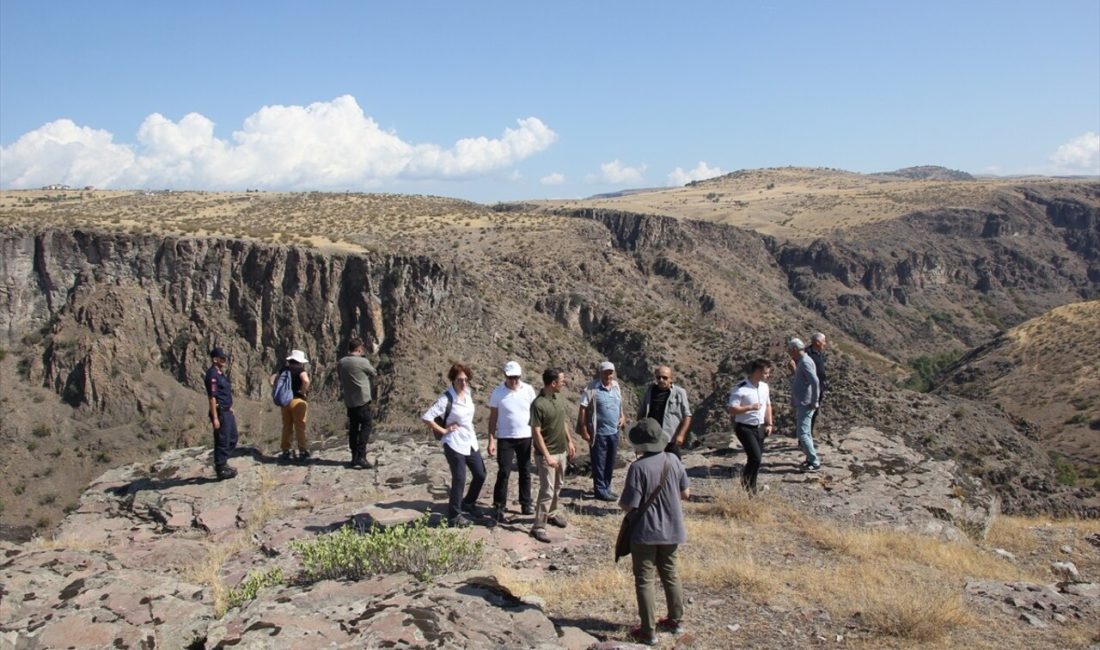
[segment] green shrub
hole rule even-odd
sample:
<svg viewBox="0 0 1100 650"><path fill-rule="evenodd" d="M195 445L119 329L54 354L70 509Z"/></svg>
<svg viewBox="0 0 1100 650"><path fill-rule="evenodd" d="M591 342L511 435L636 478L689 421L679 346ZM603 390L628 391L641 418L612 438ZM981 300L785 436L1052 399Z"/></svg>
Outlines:
<svg viewBox="0 0 1100 650"><path fill-rule="evenodd" d="M933 355L916 357L907 363L913 369L913 373L905 383L905 387L921 392L928 392L932 387L934 381L941 372L956 362L962 355L962 351L952 350Z"/></svg>
<svg viewBox="0 0 1100 650"><path fill-rule="evenodd" d="M283 571L279 568L275 568L264 572L258 571L252 571L234 588L227 591L227 605L231 608L240 606L249 601L254 600L259 590L271 586L279 585L284 583Z"/></svg>
<svg viewBox="0 0 1100 650"><path fill-rule="evenodd" d="M444 574L475 568L480 565L485 544L480 540L471 540L468 535L456 529L428 527L429 514L425 515L415 521L387 528L376 526L364 531L348 526L308 541L294 541L291 546L301 557L304 566L303 577L308 581L328 579L358 579L368 575L407 572L423 582Z"/></svg>
<svg viewBox="0 0 1100 650"><path fill-rule="evenodd" d="M1070 486L1075 486L1079 478L1077 470L1071 463L1058 453L1053 452L1049 455L1054 466L1057 480L1059 484Z"/></svg>
<svg viewBox="0 0 1100 650"><path fill-rule="evenodd" d="M49 426L45 424L40 423L35 426L31 431L32 435L38 438L42 438L47 437L51 434L51 430Z"/></svg>

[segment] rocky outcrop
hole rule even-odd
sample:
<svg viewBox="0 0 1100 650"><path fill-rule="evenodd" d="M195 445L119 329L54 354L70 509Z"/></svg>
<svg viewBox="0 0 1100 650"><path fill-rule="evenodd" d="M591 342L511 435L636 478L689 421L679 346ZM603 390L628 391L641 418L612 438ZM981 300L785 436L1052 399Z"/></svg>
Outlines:
<svg viewBox="0 0 1100 650"><path fill-rule="evenodd" d="M919 341L928 341L928 352L948 346L973 347L999 330L1064 303L1100 296L1100 191L1077 190L1065 195L1025 188L1000 198L998 211L951 209L915 213L897 221L861 226L840 237L804 244L764 239L787 276L789 288L799 301L842 329L858 335L884 354L921 351Z"/></svg>
<svg viewBox="0 0 1100 650"><path fill-rule="evenodd" d="M321 449L307 465L281 465L254 449L243 448L231 462L241 471L236 480L217 482L211 477L208 449L171 450L154 463L125 466L103 474L86 489L79 508L68 516L51 541L5 546L0 566L0 639L13 648L92 647L222 648L227 647L470 647L587 648L616 628L614 622L556 620L536 595L517 597L488 570L456 573L425 584L406 574L372 575L360 580L298 581L302 561L289 544L344 527L392 526L417 519L427 510L436 522L444 510L450 472L436 444L406 439L371 443L372 470L346 470L346 449ZM965 545L983 536L985 523L996 514L995 499L978 485L963 482L954 463L929 459L873 429L851 429L839 444L822 443L827 468L816 476L787 471L801 456L792 443L771 444L764 481L783 498L844 522L920 532ZM590 570L610 564L610 540L591 535L583 525L552 529L553 543L543 545L527 535L531 519L513 512L508 521L494 527L476 526L466 533L485 544L484 568L498 567L535 581L549 572L585 578ZM743 462L717 450L685 454L684 461L700 499L728 484ZM286 578L221 613L218 608L227 590L239 586L250 572L279 569ZM618 518L618 508L583 497L584 478L571 477L562 497L563 512ZM496 464L490 464L488 486L492 485Z"/></svg>

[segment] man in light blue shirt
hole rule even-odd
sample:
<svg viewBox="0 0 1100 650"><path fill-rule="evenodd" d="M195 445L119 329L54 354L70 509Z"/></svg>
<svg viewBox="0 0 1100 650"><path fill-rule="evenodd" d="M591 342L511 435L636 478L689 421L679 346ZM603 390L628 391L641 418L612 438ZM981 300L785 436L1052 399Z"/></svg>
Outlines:
<svg viewBox="0 0 1100 650"><path fill-rule="evenodd" d="M816 453L812 436L812 420L820 398L820 386L814 362L805 352L805 345L799 338L793 338L788 341L787 351L795 366L791 380L791 403L794 409L795 425L799 445L807 458L801 467L804 471L817 472L821 466L820 460Z"/></svg>
<svg viewBox="0 0 1100 650"><path fill-rule="evenodd" d="M591 464L595 497L604 501L615 501L619 497L611 489L612 475L616 460L620 431L626 422L622 407L622 396L619 384L614 378L615 367L609 360L599 364L599 377L588 384L581 393L579 418L580 434L590 445Z"/></svg>

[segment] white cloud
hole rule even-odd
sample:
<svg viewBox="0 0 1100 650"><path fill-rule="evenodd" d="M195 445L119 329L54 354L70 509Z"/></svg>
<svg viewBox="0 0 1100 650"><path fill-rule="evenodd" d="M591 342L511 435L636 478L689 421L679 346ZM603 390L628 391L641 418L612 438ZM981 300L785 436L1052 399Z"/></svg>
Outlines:
<svg viewBox="0 0 1100 650"><path fill-rule="evenodd" d="M500 138L477 137L458 140L450 149L433 143L413 144L401 140L395 133L382 130L374 120L365 115L353 96L346 96L305 106L265 106L245 120L229 141L214 137L214 122L194 112L174 122L157 113L148 116L138 129L136 145L116 144L109 132L78 126L68 119L56 120L24 135L7 147L0 147L0 187L33 187L56 182L103 187L156 187L218 189L257 187L276 189L311 189L371 187L385 180L470 178L507 167L549 148L558 135L535 116L517 120L517 128L506 128Z"/></svg>
<svg viewBox="0 0 1100 650"><path fill-rule="evenodd" d="M566 181L566 177L563 173L555 172L540 178L540 183L545 186L555 186L564 184Z"/></svg>
<svg viewBox="0 0 1100 650"><path fill-rule="evenodd" d="M590 174L586 177L586 181L620 185L623 184L631 184L643 182L646 165L643 164L638 167L633 167L625 166L617 159L610 162L600 164L600 174Z"/></svg>
<svg viewBox="0 0 1100 650"><path fill-rule="evenodd" d="M1050 160L1059 171L1066 172L1079 172L1093 174L1100 173L1100 134L1090 131L1063 144L1050 156Z"/></svg>
<svg viewBox="0 0 1100 650"><path fill-rule="evenodd" d="M689 182L703 180L720 176L726 173L719 167L711 167L704 161L700 161L695 168L685 171L682 168L678 167L667 175L668 184L672 186L682 186Z"/></svg>

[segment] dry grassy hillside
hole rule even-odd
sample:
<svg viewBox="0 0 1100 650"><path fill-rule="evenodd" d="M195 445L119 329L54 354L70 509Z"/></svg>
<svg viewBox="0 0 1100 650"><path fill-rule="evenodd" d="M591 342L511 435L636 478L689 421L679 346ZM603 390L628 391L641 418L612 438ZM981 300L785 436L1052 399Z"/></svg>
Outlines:
<svg viewBox="0 0 1100 650"><path fill-rule="evenodd" d="M1002 195L1019 195L1020 179L984 179L968 181L926 180L887 175L867 175L833 169L789 167L740 171L682 187L626 194L622 196L566 201L544 201L531 203L545 209L587 207L640 212L704 220L739 226L784 239L803 240L829 236L857 226L889 220L915 212L944 209L963 209L980 210L996 205ZM1071 186L1096 181L1042 179L1040 183Z"/></svg>
<svg viewBox="0 0 1100 650"><path fill-rule="evenodd" d="M1089 478L1097 478L1100 465L1100 364L1096 352L1100 336L1100 301L1090 301L1060 307L1011 329L992 343L964 359L942 382L939 391L992 400L1007 412L1035 423L1043 432L1050 449L1071 460Z"/></svg>

